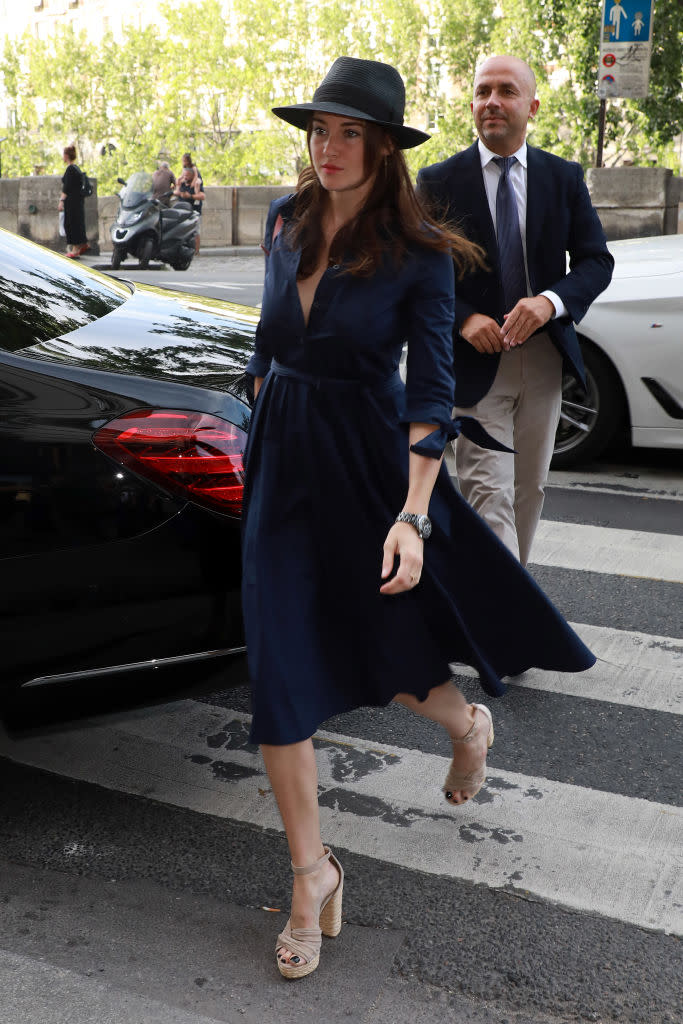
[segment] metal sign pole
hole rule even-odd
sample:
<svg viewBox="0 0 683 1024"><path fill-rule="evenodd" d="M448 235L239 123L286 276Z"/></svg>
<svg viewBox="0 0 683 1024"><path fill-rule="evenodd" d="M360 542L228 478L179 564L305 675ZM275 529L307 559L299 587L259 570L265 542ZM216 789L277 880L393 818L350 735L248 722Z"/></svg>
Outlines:
<svg viewBox="0 0 683 1024"><path fill-rule="evenodd" d="M603 156L604 140L606 117L606 99L600 99L598 122L598 138L597 143L596 166L599 168L603 166Z"/></svg>

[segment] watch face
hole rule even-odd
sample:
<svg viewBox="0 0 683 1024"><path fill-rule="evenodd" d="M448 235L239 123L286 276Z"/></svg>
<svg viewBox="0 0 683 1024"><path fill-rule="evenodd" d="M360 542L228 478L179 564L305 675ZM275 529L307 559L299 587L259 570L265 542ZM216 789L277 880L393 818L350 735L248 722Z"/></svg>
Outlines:
<svg viewBox="0 0 683 1024"><path fill-rule="evenodd" d="M432 525L430 519L426 516L420 516L420 531L423 538L429 538L432 532Z"/></svg>

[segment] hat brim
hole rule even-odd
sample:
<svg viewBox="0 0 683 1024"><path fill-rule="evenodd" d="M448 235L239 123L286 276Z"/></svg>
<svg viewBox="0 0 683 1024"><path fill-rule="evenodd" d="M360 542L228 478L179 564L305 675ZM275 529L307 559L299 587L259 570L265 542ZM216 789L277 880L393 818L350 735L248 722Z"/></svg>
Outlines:
<svg viewBox="0 0 683 1024"><path fill-rule="evenodd" d="M294 126L303 130L307 129L311 114L316 111L343 116L347 116L378 124L391 132L401 149L406 149L415 147L430 139L430 135L417 129L396 123L380 121L357 109L347 105L323 101L315 103L308 103L272 108L272 112L281 119Z"/></svg>

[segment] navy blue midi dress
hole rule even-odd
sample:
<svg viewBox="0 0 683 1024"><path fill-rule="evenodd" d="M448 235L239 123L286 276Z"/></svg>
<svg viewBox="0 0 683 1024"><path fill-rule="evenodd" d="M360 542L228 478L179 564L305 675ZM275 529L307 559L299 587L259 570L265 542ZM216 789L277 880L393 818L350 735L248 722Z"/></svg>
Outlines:
<svg viewBox="0 0 683 1024"><path fill-rule="evenodd" d="M443 464L431 500L432 537L425 541L423 574L416 588L393 597L379 594L383 542L407 494L410 422L436 423L437 428L416 450L438 458L458 425L451 422L453 400L452 341L454 274L450 256L417 246L398 267L390 256L372 278L353 277L340 266L329 267L319 283L306 326L295 282L300 252L287 244L287 225L294 203L290 196L271 204L265 234L267 259L261 318L248 372L265 378L255 405L247 446L243 547L243 604L252 694L252 742L279 745L305 740L330 716L365 705L384 706L402 691L422 698L450 677L449 662L462 662L476 667L485 693L496 697L506 690L500 678L534 667L580 672L596 660L528 574L456 491ZM407 384L397 374L405 341L408 345ZM271 239L277 215L281 213L285 226Z"/></svg>

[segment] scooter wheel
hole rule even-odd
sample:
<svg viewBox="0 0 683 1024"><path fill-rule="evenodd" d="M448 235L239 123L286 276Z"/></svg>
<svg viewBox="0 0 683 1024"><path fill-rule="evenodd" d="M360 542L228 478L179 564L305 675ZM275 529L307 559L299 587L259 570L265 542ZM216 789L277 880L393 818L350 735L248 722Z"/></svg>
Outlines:
<svg viewBox="0 0 683 1024"><path fill-rule="evenodd" d="M183 271L187 270L190 266L192 262L192 256L187 257L181 257L175 261L171 263L172 268L177 271Z"/></svg>
<svg viewBox="0 0 683 1024"><path fill-rule="evenodd" d="M122 261L125 257L125 250L120 246L115 245L113 249L111 260L111 270L118 270Z"/></svg>
<svg viewBox="0 0 683 1024"><path fill-rule="evenodd" d="M147 269L154 249L154 242L152 238L146 238L142 243L139 253L139 269Z"/></svg>

